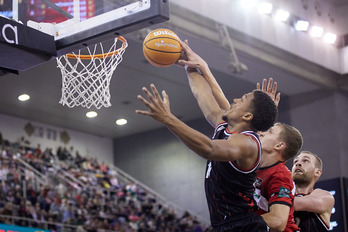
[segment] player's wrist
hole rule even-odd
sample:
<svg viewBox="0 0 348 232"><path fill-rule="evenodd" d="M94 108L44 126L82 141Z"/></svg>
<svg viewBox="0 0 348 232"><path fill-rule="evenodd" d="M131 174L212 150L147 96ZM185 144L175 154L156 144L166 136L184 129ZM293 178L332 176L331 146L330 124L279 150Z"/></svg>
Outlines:
<svg viewBox="0 0 348 232"><path fill-rule="evenodd" d="M195 68L191 67L186 64L185 63L185 68L186 72L196 72L200 74L202 74L202 73L199 68Z"/></svg>

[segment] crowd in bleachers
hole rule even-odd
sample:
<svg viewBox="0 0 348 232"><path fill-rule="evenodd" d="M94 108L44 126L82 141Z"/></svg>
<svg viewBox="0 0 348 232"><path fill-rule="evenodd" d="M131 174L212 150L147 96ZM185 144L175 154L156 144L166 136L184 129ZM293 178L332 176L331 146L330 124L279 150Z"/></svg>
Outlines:
<svg viewBox="0 0 348 232"><path fill-rule="evenodd" d="M110 231L187 231L198 232L210 230L201 225L198 220L187 212L179 216L170 208L158 202L155 196L149 194L135 183L120 183L117 177L117 172L96 158L84 157L77 152L73 155L73 149L60 148L55 152L48 148L42 151L40 145L34 148L27 146L16 147L5 141L0 141L0 178L1 182L0 195L0 223L15 224L21 226L37 227L54 231L62 231L62 224L72 225L71 231L91 232ZM34 172L28 168L23 168L23 164L18 162L19 157L50 180L45 183L41 183ZM59 178L61 171L68 173L72 180L78 180L79 184L68 184ZM16 220L11 220L7 217L1 217L1 215L12 216ZM19 218L27 218L32 220L23 220ZM64 231L68 231L65 227Z"/></svg>

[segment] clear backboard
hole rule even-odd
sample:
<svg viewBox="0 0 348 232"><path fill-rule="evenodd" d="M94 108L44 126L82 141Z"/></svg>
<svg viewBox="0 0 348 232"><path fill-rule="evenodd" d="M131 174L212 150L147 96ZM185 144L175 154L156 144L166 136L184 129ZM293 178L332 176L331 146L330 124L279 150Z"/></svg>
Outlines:
<svg viewBox="0 0 348 232"><path fill-rule="evenodd" d="M0 67L4 70L25 70L52 58L58 56L104 41L159 23L163 22L169 19L169 0L0 0L0 45Z"/></svg>

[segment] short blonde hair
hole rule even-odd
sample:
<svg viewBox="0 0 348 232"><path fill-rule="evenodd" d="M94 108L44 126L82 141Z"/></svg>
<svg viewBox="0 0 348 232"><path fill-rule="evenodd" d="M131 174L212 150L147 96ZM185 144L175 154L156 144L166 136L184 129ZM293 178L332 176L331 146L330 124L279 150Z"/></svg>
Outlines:
<svg viewBox="0 0 348 232"><path fill-rule="evenodd" d="M315 159L315 167L320 169L321 171L323 168L323 163L320 157L317 155L309 151L303 151L300 153L303 153L311 155L314 157L315 157L316 161Z"/></svg>

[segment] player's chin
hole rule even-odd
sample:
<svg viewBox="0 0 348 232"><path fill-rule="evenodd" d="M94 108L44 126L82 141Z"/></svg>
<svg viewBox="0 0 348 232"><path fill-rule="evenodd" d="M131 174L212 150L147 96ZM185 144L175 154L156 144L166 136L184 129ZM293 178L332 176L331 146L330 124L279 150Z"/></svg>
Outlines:
<svg viewBox="0 0 348 232"><path fill-rule="evenodd" d="M292 177L294 181L298 180L302 180L303 178L303 173L294 173L293 172Z"/></svg>

